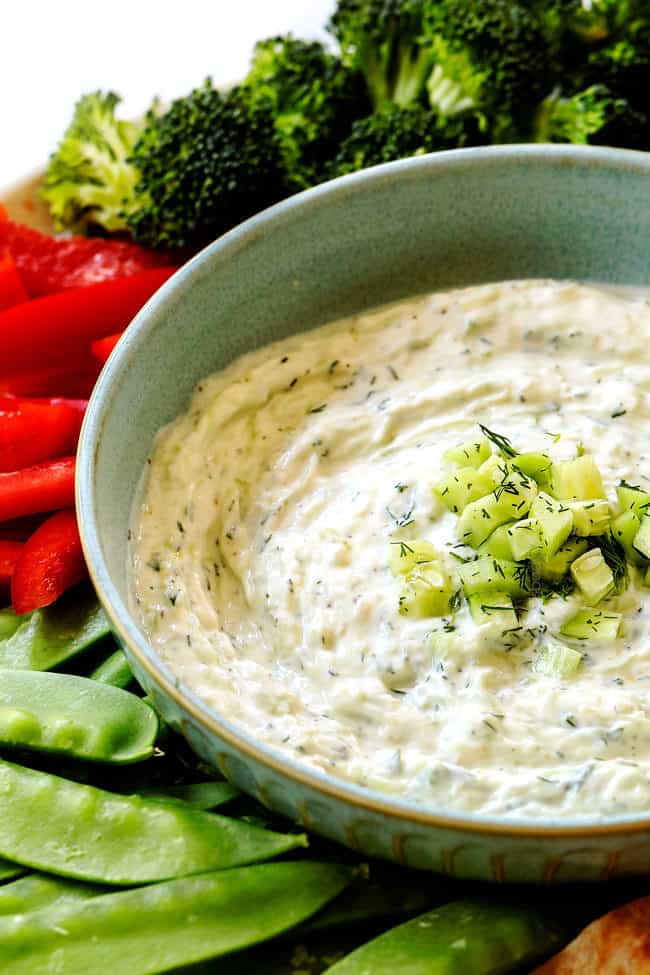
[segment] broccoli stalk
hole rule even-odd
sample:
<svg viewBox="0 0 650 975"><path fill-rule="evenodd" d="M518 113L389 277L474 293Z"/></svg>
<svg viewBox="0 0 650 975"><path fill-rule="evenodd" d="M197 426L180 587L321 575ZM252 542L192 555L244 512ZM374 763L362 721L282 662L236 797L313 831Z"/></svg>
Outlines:
<svg viewBox="0 0 650 975"><path fill-rule="evenodd" d="M644 119L633 110L625 99L616 98L606 86L594 85L569 96L563 96L557 89L540 104L534 128L533 139L538 142L556 142L580 144L626 144L626 140L634 140Z"/></svg>
<svg viewBox="0 0 650 975"><path fill-rule="evenodd" d="M414 104L421 98L432 63L432 55L429 45L422 40L423 16L427 0L340 0L328 27L339 43L344 62L360 70L364 75L373 106L379 109L386 101L404 107Z"/></svg>
<svg viewBox="0 0 650 975"><path fill-rule="evenodd" d="M115 111L120 100L116 94L97 91L83 96L76 104L72 119L57 148L50 158L45 174L42 195L48 205L57 229L85 230L99 228L109 232L125 230L127 226L125 214L131 204L139 174L129 158L140 129L135 123L116 119Z"/></svg>

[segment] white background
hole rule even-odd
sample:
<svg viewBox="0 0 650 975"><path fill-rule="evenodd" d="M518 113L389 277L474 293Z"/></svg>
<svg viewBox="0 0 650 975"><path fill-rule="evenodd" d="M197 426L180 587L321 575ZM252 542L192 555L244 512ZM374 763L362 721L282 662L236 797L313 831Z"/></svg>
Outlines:
<svg viewBox="0 0 650 975"><path fill-rule="evenodd" d="M0 186L6 185L44 162L68 122L73 104L80 94L99 88L113 90L124 97L124 116L136 116L145 110L155 93L166 100L186 93L210 75L217 84L235 80L244 75L255 40L288 31L305 38L324 37L323 27L334 5L334 0L131 0L84 0L8 0L3 4L0 61Z"/></svg>

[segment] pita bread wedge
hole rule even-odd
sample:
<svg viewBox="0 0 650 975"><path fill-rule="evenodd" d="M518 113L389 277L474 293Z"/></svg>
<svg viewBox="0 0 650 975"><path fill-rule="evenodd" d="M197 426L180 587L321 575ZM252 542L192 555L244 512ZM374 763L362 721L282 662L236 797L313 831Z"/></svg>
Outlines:
<svg viewBox="0 0 650 975"><path fill-rule="evenodd" d="M650 975L650 897L644 897L622 906L591 923L564 949L536 970L530 975Z"/></svg>

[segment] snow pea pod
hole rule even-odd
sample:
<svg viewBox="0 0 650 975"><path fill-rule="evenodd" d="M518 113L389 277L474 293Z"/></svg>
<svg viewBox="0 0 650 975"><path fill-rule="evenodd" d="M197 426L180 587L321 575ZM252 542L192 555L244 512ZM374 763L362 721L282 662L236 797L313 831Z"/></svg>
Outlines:
<svg viewBox="0 0 650 975"><path fill-rule="evenodd" d="M394 975L398 972L402 975L503 975L541 959L558 947L565 939L558 925L533 908L500 902L490 902L483 900L460 900L449 903L393 928L357 949L326 970L326 975Z"/></svg>
<svg viewBox="0 0 650 975"><path fill-rule="evenodd" d="M118 649L107 657L103 662L92 671L89 675L91 679L101 683L105 683L118 688L125 689L134 682L134 677L124 653Z"/></svg>
<svg viewBox="0 0 650 975"><path fill-rule="evenodd" d="M0 917L15 914L21 914L41 909L47 906L74 903L106 892L107 888L68 879L47 876L39 873L31 873L12 882L0 886Z"/></svg>
<svg viewBox="0 0 650 975"><path fill-rule="evenodd" d="M154 788L145 790L140 793L143 797L163 801L185 802L199 809L210 810L222 805L240 795L239 791L227 781L211 781L199 783L161 788Z"/></svg>
<svg viewBox="0 0 650 975"><path fill-rule="evenodd" d="M85 650L110 633L108 621L91 588L84 587L80 590L74 590L51 606L34 612L25 618L13 617L20 621L14 632L4 638L0 638L0 667L6 668L43 671L52 669ZM5 618L5 627L9 628L9 617Z"/></svg>
<svg viewBox="0 0 650 975"><path fill-rule="evenodd" d="M0 744L62 754L81 759L121 764L144 760L152 755L158 728L156 713L136 695L112 686L70 674L0 669Z"/></svg>
<svg viewBox="0 0 650 975"><path fill-rule="evenodd" d="M270 859L293 848L307 846L304 834L281 834L265 830L247 823L210 813L179 802L169 803L113 793L0 760L0 795L2 802L0 821L0 855L45 872L112 885L126 885L146 883Z"/></svg>
<svg viewBox="0 0 650 975"><path fill-rule="evenodd" d="M267 939L290 928L319 909L342 890L350 880L354 871L342 865L302 861L261 865L197 876L96 897L86 902L0 919L0 953L3 975L31 975L35 972L55 971L73 975L151 975L216 957Z"/></svg>

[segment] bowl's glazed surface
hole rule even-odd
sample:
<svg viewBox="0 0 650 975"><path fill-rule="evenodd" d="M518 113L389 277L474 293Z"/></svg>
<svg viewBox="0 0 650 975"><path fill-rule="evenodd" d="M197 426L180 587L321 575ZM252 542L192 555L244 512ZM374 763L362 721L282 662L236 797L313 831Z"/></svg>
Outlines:
<svg viewBox="0 0 650 975"><path fill-rule="evenodd" d="M127 534L130 510L155 432L185 409L196 381L252 348L356 311L414 294L494 280L540 277L588 279L622 285L650 285L650 156L618 150L512 146L447 152L379 167L304 193L254 218L211 245L184 267L142 310L109 361L94 392L83 429L78 464L77 496L84 547L95 585L136 674L166 720L185 735L197 752L243 789L276 810L367 855L389 857L406 864L458 876L513 882L547 882L607 879L620 873L650 873L650 814L606 819L541 821L497 820L407 804L305 768L258 742L202 702L154 654L127 608Z"/></svg>

